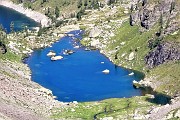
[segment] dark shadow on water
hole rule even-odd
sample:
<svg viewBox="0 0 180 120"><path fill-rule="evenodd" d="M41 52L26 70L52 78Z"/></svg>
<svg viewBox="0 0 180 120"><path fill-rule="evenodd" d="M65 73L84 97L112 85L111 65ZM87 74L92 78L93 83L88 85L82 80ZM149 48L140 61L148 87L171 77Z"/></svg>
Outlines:
<svg viewBox="0 0 180 120"><path fill-rule="evenodd" d="M163 105L170 104L171 97L162 93L159 93L155 91L153 91L153 89L149 87L145 87L147 88L141 88L143 92L144 96L146 94L150 94L154 95L154 98L147 98L146 100L152 103Z"/></svg>
<svg viewBox="0 0 180 120"><path fill-rule="evenodd" d="M163 105L170 104L171 97L161 93L158 93L154 95L154 98L147 98L147 102L148 101L152 103L159 104Z"/></svg>
<svg viewBox="0 0 180 120"><path fill-rule="evenodd" d="M139 79L137 80L141 80L145 78L145 74L142 72L136 70L132 70L132 72L134 72L135 77Z"/></svg>
<svg viewBox="0 0 180 120"><path fill-rule="evenodd" d="M152 103L164 105L170 103L171 97L167 95L160 93L159 93L155 91L152 91L154 90L150 87L146 87L144 88L140 88L142 93L140 94L143 95L143 96L147 94L151 94L154 95L154 98L147 98L146 100ZM138 79L141 80L145 78L145 74L141 72L133 70L133 71ZM134 87L136 88L135 85Z"/></svg>

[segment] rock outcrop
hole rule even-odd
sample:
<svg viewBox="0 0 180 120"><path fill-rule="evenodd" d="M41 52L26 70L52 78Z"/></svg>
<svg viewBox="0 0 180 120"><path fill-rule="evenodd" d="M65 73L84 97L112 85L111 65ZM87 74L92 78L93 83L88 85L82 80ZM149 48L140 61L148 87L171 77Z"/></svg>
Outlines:
<svg viewBox="0 0 180 120"><path fill-rule="evenodd" d="M0 44L0 54L5 54L7 51L5 44L4 45L1 41Z"/></svg>
<svg viewBox="0 0 180 120"><path fill-rule="evenodd" d="M140 5L140 1L136 1L132 3L131 12L132 10L132 12L130 16L130 24L133 25L138 24L147 29L148 29L154 25L158 22L160 21L162 15L163 23L161 24L163 24L170 19L174 18L177 14L179 10L179 5L173 0L160 0L162 1L158 1L158 3L154 4L152 4L153 2L148 1L144 3L142 2ZM175 28L179 28L177 24ZM174 24L176 23L171 23ZM145 1L147 0L144 0Z"/></svg>
<svg viewBox="0 0 180 120"><path fill-rule="evenodd" d="M145 58L145 63L149 66L147 67L152 68L170 60L180 60L180 45L176 43L173 43L165 42L160 44L155 48L156 49L150 52L149 53Z"/></svg>
<svg viewBox="0 0 180 120"><path fill-rule="evenodd" d="M97 27L95 27L90 31L89 36L90 38L94 38L99 36L101 34L101 30Z"/></svg>

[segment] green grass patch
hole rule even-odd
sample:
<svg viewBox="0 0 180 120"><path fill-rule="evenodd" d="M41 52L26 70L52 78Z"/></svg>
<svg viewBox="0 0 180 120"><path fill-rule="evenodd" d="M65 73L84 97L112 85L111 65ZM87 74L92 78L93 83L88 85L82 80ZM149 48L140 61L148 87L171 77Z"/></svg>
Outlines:
<svg viewBox="0 0 180 120"><path fill-rule="evenodd" d="M156 89L156 91L164 94L168 94L168 95L172 96L180 92L179 89L180 91L180 84L177 83L180 83L180 71L179 73L180 69L180 61L172 61L167 63L166 63L159 66L153 69L148 73L147 77L154 76L156 76L156 81L154 82L159 82L160 84Z"/></svg>
<svg viewBox="0 0 180 120"><path fill-rule="evenodd" d="M176 42L180 42L180 30L179 30L177 31L176 31L172 34L165 37L164 40L169 41Z"/></svg>
<svg viewBox="0 0 180 120"><path fill-rule="evenodd" d="M22 58L22 55L18 55L12 52L9 51L5 54L0 54L0 59L4 60L8 60L14 62L21 62Z"/></svg>
<svg viewBox="0 0 180 120"><path fill-rule="evenodd" d="M124 22L122 26L118 29L117 30L115 35L111 40L111 44L108 45L107 49L108 51L115 50L115 48L118 48L118 51L116 52L118 56L118 58L116 61L114 58L115 54L115 53L111 55L111 58L114 59L114 60L116 64L120 64L120 65L142 71L144 66L145 66L144 59L145 55L150 51L148 47L148 43L147 43L150 38L152 38L156 30L156 28L155 27L150 30L141 32L139 28L139 26L131 26L130 27L129 22ZM130 52L134 52L135 54L135 58L132 60L130 61L128 60ZM123 41L126 44L122 45Z"/></svg>
<svg viewBox="0 0 180 120"><path fill-rule="evenodd" d="M120 98L117 98L109 99L97 102L90 102L78 103L78 105L69 107L70 108L64 109L58 109L54 110L54 114L51 117L55 119L60 119L66 118L71 119L75 119L79 118L87 120L91 120L95 118L99 120L99 119L110 116L114 118L133 118L134 110L138 108L139 109L140 109L138 113L141 114L148 112L146 110L150 108L150 106L154 105L156 104L150 103L147 100L146 102L147 97L146 96L142 97L124 98L118 99Z"/></svg>

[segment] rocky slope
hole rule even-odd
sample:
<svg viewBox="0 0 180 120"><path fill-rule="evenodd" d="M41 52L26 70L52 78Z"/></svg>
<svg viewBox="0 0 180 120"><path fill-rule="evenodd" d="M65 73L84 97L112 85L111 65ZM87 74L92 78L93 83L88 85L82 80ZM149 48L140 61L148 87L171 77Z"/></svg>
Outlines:
<svg viewBox="0 0 180 120"><path fill-rule="evenodd" d="M30 76L30 71L28 67L26 65L19 63L8 61L4 61L0 60L0 70L1 68L0 75L0 97L0 107L0 111L3 116L7 116L8 118L15 119L22 119L26 120L31 119L43 119L48 117L51 112L50 111L53 107L57 107L58 108L64 106L63 104L53 99L53 97L52 92L31 81Z"/></svg>
<svg viewBox="0 0 180 120"><path fill-rule="evenodd" d="M148 67L152 68L159 65L165 63L163 62L173 61L173 60L175 61L180 60L180 51L179 47L180 49L179 43L174 43L164 42L166 43L162 43L156 46L158 47L154 48L156 49L152 51L148 53L148 54L145 58L145 62L148 66Z"/></svg>

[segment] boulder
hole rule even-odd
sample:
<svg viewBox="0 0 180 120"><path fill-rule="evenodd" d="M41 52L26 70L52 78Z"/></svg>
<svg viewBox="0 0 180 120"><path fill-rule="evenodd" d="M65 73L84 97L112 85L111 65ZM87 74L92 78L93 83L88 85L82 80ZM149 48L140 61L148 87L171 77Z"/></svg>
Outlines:
<svg viewBox="0 0 180 120"><path fill-rule="evenodd" d="M54 61L63 59L63 57L61 56L54 56L50 58L52 59L50 60Z"/></svg>
<svg viewBox="0 0 180 120"><path fill-rule="evenodd" d="M135 88L140 88L141 86L141 84L138 84L140 83L135 80L133 80L133 86L137 87Z"/></svg>
<svg viewBox="0 0 180 120"><path fill-rule="evenodd" d="M101 34L101 30L97 27L95 27L90 31L89 36L90 38L94 38L99 36Z"/></svg>
<svg viewBox="0 0 180 120"><path fill-rule="evenodd" d="M63 53L65 55L70 55L74 53L76 51L70 50L64 50Z"/></svg>
<svg viewBox="0 0 180 120"><path fill-rule="evenodd" d="M93 39L90 44L91 44L91 46L97 47L100 43L98 39Z"/></svg>
<svg viewBox="0 0 180 120"><path fill-rule="evenodd" d="M111 117L105 117L100 120L113 120L115 118Z"/></svg>
<svg viewBox="0 0 180 120"><path fill-rule="evenodd" d="M128 59L129 60L131 61L132 60L135 58L135 53L133 52L131 52Z"/></svg>
<svg viewBox="0 0 180 120"><path fill-rule="evenodd" d="M120 45L123 45L121 46L125 45L125 42L121 42Z"/></svg>
<svg viewBox="0 0 180 120"><path fill-rule="evenodd" d="M57 55L56 54L56 53L52 51L51 51L46 55L50 57Z"/></svg>
<svg viewBox="0 0 180 120"><path fill-rule="evenodd" d="M174 116L176 118L180 118L180 109L178 110L177 111Z"/></svg>
<svg viewBox="0 0 180 120"><path fill-rule="evenodd" d="M106 69L102 71L104 74L109 74L110 72L110 70Z"/></svg>
<svg viewBox="0 0 180 120"><path fill-rule="evenodd" d="M79 47L81 46L77 45L73 47L76 49L81 48Z"/></svg>
<svg viewBox="0 0 180 120"><path fill-rule="evenodd" d="M134 75L134 72L132 72L128 75L130 76Z"/></svg>

